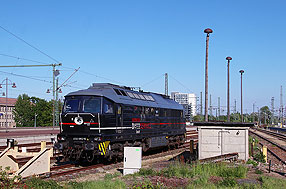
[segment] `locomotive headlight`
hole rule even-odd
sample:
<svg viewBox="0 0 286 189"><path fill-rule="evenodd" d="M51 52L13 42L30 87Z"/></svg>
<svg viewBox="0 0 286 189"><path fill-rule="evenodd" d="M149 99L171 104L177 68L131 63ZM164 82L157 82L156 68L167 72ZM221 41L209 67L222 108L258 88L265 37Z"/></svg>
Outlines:
<svg viewBox="0 0 286 189"><path fill-rule="evenodd" d="M83 123L83 118L81 117L75 117L74 122L78 125L82 125Z"/></svg>
<svg viewBox="0 0 286 189"><path fill-rule="evenodd" d="M94 139L92 140L97 141L101 141L103 139L100 137L94 137Z"/></svg>

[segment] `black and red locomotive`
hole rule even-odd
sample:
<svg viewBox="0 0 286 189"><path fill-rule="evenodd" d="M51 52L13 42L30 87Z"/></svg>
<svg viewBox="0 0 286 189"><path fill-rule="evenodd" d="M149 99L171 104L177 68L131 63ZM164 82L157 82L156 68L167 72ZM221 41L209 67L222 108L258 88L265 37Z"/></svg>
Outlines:
<svg viewBox="0 0 286 189"><path fill-rule="evenodd" d="M75 160L86 160L91 161L103 157L109 160L123 157L123 150L125 146L141 146L144 152L152 148L156 148L165 146L172 147L177 147L185 141L186 124L183 115L183 107L179 104L167 96L155 93L131 90L131 88L105 83L95 83L87 89L70 93L65 96L64 106L62 111L60 127L61 131L57 138L57 142L54 146L61 151L66 159Z"/></svg>

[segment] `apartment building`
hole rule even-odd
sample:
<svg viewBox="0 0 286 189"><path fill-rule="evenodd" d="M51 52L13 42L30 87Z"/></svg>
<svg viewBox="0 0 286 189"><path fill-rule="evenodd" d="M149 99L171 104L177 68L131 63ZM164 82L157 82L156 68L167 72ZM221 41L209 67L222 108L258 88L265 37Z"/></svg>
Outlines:
<svg viewBox="0 0 286 189"><path fill-rule="evenodd" d="M7 116L6 114L6 98L4 97L0 97L0 128L6 128L6 120L7 122L7 128L17 127L14 119L13 113L12 113L15 106L15 104L17 100L16 98L7 98ZM7 117L7 120L6 118Z"/></svg>
<svg viewBox="0 0 286 189"><path fill-rule="evenodd" d="M175 100L177 102L182 105L183 105L184 109L184 114L187 119L192 119L190 118L196 115L197 115L196 108L196 100L197 98L195 94L193 93L187 93L171 92L171 99Z"/></svg>

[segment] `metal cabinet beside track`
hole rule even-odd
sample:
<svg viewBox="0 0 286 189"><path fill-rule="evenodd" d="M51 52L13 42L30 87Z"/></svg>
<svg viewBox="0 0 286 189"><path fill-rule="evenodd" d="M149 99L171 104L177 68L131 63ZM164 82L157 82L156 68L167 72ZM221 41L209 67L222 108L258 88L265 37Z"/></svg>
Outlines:
<svg viewBox="0 0 286 189"><path fill-rule="evenodd" d="M222 125L217 124L217 123L212 125L210 124L203 126L203 125L198 127L198 141L199 159L203 159L220 155L237 152L239 156L238 159L247 161L249 157L248 146L249 146L248 141L248 131L250 124L230 124L226 125L224 122Z"/></svg>

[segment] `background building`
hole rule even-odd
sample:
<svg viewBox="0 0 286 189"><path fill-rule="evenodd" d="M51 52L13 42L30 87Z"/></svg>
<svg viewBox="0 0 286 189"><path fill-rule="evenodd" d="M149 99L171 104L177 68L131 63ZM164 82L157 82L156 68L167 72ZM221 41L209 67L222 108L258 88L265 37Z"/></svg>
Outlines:
<svg viewBox="0 0 286 189"><path fill-rule="evenodd" d="M195 94L193 93L187 93L171 92L171 99L175 100L177 102L182 105L183 105L184 109L184 114L187 119L187 120L191 120L193 116L197 115L196 108L196 100L197 98Z"/></svg>
<svg viewBox="0 0 286 189"><path fill-rule="evenodd" d="M7 98L7 128L17 127L16 126L16 122L15 124L13 113L12 114L14 107L15 109L15 104L17 100L16 98ZM6 98L0 97L0 128L6 128Z"/></svg>

